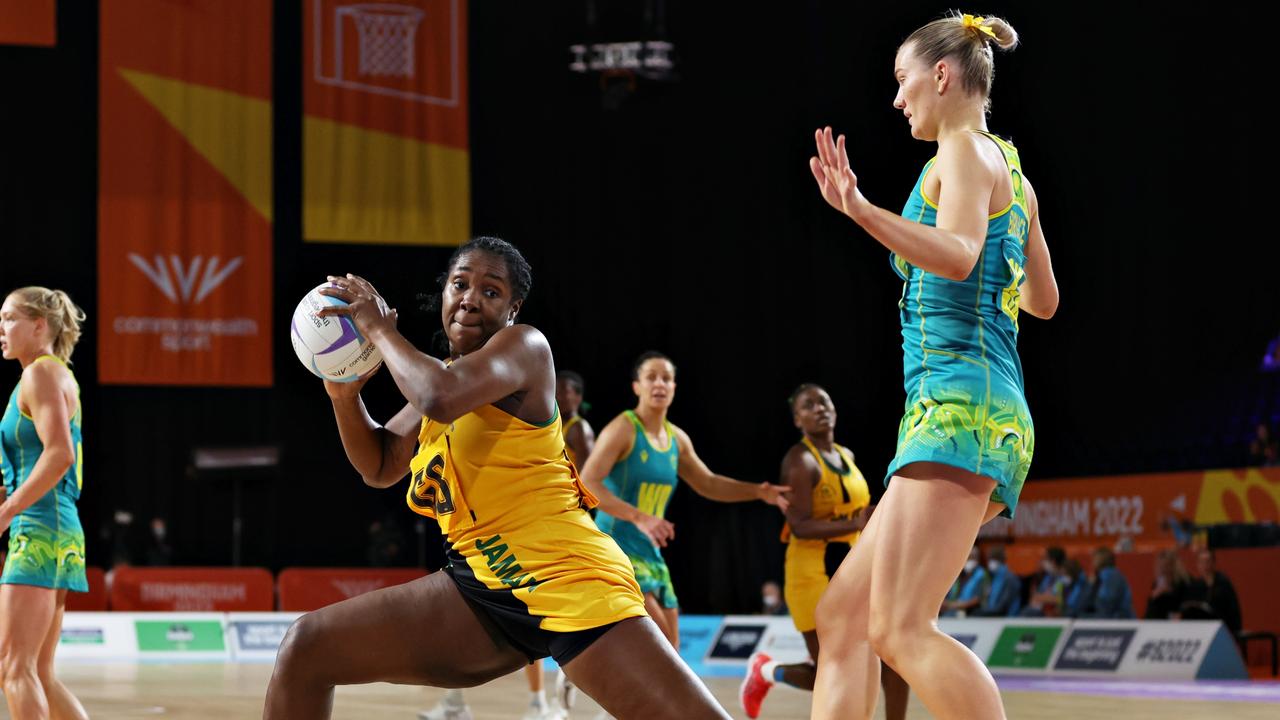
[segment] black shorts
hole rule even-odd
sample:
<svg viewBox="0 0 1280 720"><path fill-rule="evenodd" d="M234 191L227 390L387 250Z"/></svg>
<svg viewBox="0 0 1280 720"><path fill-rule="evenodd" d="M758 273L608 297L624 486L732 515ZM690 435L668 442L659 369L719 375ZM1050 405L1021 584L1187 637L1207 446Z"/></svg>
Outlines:
<svg viewBox="0 0 1280 720"><path fill-rule="evenodd" d="M527 608L508 592L489 589L476 579L465 562L451 562L444 569L494 641L500 646L510 646L524 654L531 663L550 656L562 667L574 659L618 623L614 622L581 631L559 632L540 628L541 617L529 615Z"/></svg>
<svg viewBox="0 0 1280 720"><path fill-rule="evenodd" d="M826 546L824 554L824 566L825 572L828 578L833 578L838 569L851 549L851 544L844 542L829 542Z"/></svg>

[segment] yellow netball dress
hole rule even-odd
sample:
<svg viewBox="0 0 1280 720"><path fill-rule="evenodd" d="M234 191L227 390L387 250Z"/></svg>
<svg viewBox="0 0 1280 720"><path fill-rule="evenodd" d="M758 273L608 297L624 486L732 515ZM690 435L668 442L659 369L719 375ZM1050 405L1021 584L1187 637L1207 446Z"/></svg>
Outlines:
<svg viewBox="0 0 1280 720"><path fill-rule="evenodd" d="M784 526L781 539L788 544L785 559L785 598L797 630L803 632L816 630L815 609L832 576L860 533L854 532L843 536L819 539L800 538L791 534L789 526ZM842 446L835 446L843 462L843 468L834 467L819 451L807 436L801 440L820 466L820 477L812 492L812 518L818 520L849 520L870 502L869 488L863 476L854 463L852 453Z"/></svg>
<svg viewBox="0 0 1280 720"><path fill-rule="evenodd" d="M424 417L419 436L419 449L411 464L412 481L406 497L410 509L437 521L446 540L447 571L471 606L494 623L512 644L532 659L551 655L563 665L618 620L646 615L640 591L627 558L610 538L598 530L586 510L597 502L581 483L566 454L559 414L543 425L529 424L491 405L484 405L446 425ZM585 643L570 636L592 630Z"/></svg>

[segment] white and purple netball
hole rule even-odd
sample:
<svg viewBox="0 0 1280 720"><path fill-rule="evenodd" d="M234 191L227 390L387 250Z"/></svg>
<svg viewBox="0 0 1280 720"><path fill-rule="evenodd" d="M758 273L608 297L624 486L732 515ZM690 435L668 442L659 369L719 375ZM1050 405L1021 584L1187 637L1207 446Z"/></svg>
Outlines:
<svg viewBox="0 0 1280 720"><path fill-rule="evenodd" d="M304 366L318 377L334 382L353 382L374 369L383 360L377 348L358 332L354 324L348 317L335 315L322 317L315 314L322 309L331 306L346 306L346 302L340 299L320 294L318 290L331 286L326 283L308 292L294 310L291 323L291 340L294 351Z"/></svg>

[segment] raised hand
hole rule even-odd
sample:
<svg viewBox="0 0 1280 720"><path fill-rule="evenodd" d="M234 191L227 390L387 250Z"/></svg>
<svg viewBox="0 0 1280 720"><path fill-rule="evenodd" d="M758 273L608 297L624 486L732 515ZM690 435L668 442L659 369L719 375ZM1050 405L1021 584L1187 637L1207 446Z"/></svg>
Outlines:
<svg viewBox="0 0 1280 720"><path fill-rule="evenodd" d="M818 156L810 158L810 167L824 199L833 207L855 220L868 203L857 187L857 177L851 170L845 145L845 135L840 135L833 141L831 127L815 130L815 139Z"/></svg>

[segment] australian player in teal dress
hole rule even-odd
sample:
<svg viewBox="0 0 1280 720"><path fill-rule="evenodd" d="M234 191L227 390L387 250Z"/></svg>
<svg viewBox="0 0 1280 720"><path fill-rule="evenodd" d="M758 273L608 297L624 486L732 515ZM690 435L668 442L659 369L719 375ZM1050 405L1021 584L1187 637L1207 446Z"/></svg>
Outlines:
<svg viewBox="0 0 1280 720"><path fill-rule="evenodd" d="M905 409L883 499L819 604L817 631L823 654L819 663L812 718L870 718L875 709L879 656L909 683L935 718L1005 718L998 689L979 657L936 627L937 612L984 522L1000 514L1013 516L1035 445L1034 429L1023 389L1023 373L1016 347L1021 312L1047 319L1057 310L1058 293L1040 221L1038 201L1013 144L987 131L987 110L993 72L993 48L1012 49L1018 37L1005 20L956 14L917 29L899 48L893 68L898 90L893 106L904 114L915 139L937 143L937 156L925 165L901 215L872 205L860 192L842 136L833 139L830 127L816 132L817 154L809 163L824 199L890 251L893 268L904 282L899 307L903 341Z"/></svg>
<svg viewBox="0 0 1280 720"><path fill-rule="evenodd" d="M600 501L595 521L601 530L612 536L631 561L648 612L675 647L679 648L677 597L661 550L674 536L674 525L664 518L672 493L682 478L698 493L711 499L728 502L759 500L787 509L786 488L768 483L747 483L713 473L698 456L688 435L667 420L667 413L675 396L676 368L668 357L651 351L640 356L634 366L632 388L637 397L637 407L618 416L603 429L582 472L582 479Z"/></svg>
<svg viewBox="0 0 1280 720"><path fill-rule="evenodd" d="M84 314L63 291L28 286L9 293L0 309L0 351L5 359L18 361L24 370L0 420L0 470L3 474L5 496L0 508L0 527L8 527L10 538L0 584L0 660L4 665L4 693L10 715L16 718L88 718L81 704L55 676L53 666L68 591L87 592L84 539L76 508L83 480L80 391L69 366L70 356L79 336Z"/></svg>

